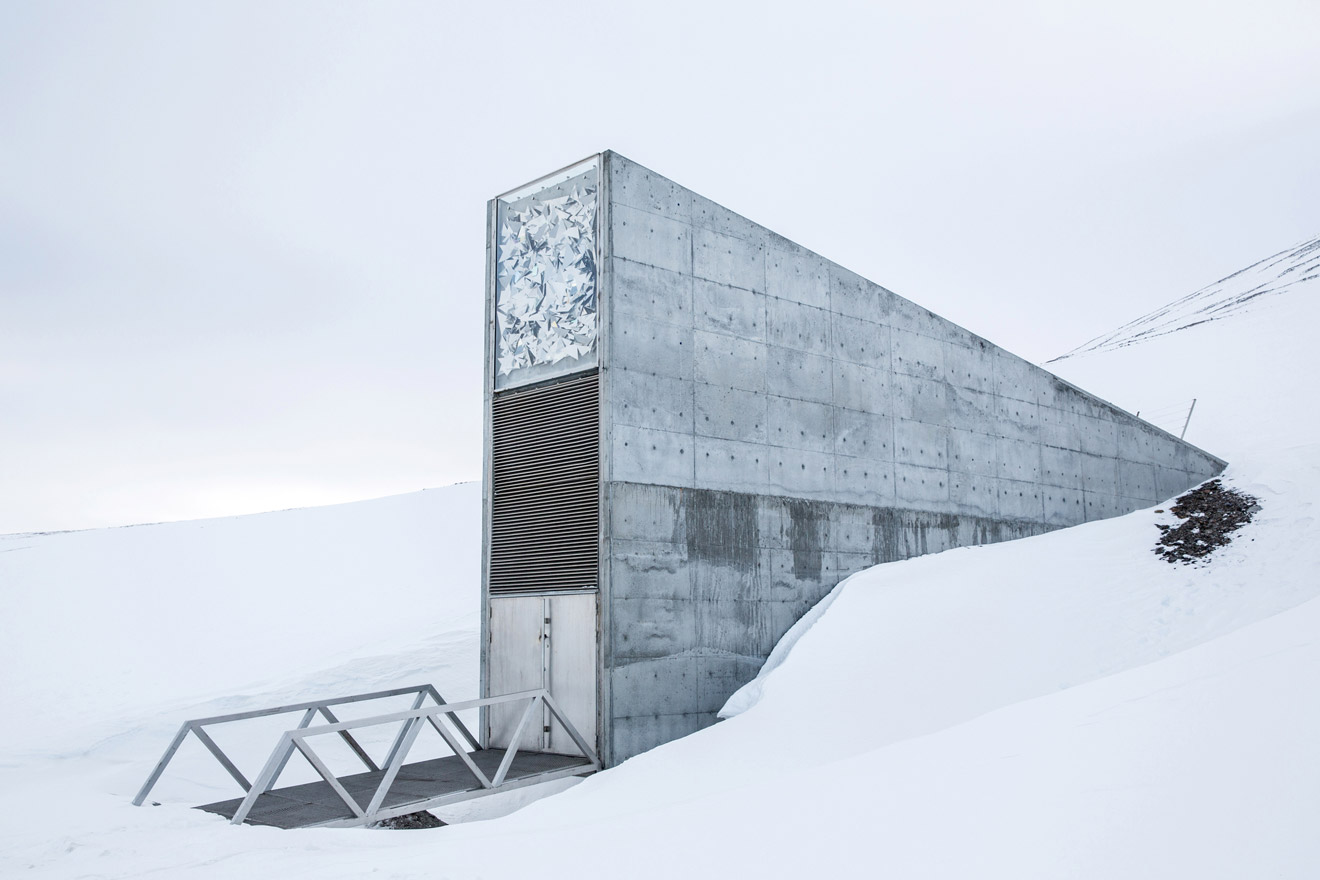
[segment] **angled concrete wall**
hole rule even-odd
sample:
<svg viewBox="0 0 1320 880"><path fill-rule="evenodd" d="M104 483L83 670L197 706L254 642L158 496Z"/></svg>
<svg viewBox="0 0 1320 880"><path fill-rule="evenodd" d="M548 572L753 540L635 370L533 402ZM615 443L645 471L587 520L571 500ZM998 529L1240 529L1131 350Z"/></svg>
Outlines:
<svg viewBox="0 0 1320 880"><path fill-rule="evenodd" d="M1139 509L1175 494L1220 471L1224 463L916 305L616 154L605 153L602 376L605 502L602 559L602 745L609 764L709 724L726 697L751 678L786 628L842 578L870 565L954 547L1010 539Z"/></svg>

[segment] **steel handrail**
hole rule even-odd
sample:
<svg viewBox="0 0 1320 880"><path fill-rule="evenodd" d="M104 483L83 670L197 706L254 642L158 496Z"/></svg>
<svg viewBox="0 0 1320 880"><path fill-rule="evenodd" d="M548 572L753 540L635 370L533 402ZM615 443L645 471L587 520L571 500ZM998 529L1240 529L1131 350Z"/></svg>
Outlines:
<svg viewBox="0 0 1320 880"><path fill-rule="evenodd" d="M205 730L207 726L302 711L304 715L296 730L307 729L318 713L333 724L341 723L330 707L415 693L412 710L418 710L429 695L436 704L435 711L450 715L454 712L432 684L418 685L297 703L189 720L184 722L131 803L140 807L190 732L197 738L245 792L250 792L253 786ZM380 769L345 727L338 733L371 772ZM474 750L480 748L478 741L455 715L451 719L460 734ZM403 730L393 744L386 764L390 763L400 748Z"/></svg>
<svg viewBox="0 0 1320 880"><path fill-rule="evenodd" d="M523 733L538 704L544 704L563 726L594 773L602 768L598 756L567 718L546 689L535 690L389 713L314 727L302 726L283 734L254 784L248 786L246 795L231 819L231 824L242 824L260 796L272 788L295 750L301 753L353 814L352 824L364 824L375 820L382 811L381 807L424 722L430 723L464 764L480 788L491 792L522 783L505 783ZM403 722L379 784L365 809L351 796L307 741L310 737L338 733L342 736L350 730L394 722ZM524 700L528 702L494 777L488 779L440 721L442 716L461 728L455 712ZM446 800L443 796L411 804L409 809L425 809L425 804Z"/></svg>

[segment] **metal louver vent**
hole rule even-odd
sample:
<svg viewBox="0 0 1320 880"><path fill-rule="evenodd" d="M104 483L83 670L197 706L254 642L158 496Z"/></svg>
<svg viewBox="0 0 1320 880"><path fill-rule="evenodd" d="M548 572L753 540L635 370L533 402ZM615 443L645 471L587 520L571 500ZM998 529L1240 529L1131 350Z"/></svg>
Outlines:
<svg viewBox="0 0 1320 880"><path fill-rule="evenodd" d="M537 592L594 588L598 585L599 470L597 373L556 384L496 395L492 402L492 484L489 585L491 594Z"/></svg>

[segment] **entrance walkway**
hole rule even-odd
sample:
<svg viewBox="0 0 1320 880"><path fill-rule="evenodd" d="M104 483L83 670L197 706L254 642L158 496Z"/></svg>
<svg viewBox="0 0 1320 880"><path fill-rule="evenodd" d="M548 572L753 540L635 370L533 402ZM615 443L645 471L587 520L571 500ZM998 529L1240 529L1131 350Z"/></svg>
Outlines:
<svg viewBox="0 0 1320 880"><path fill-rule="evenodd" d="M245 823L287 828L363 825L393 817L569 776L587 775L600 770L599 758L564 716L547 691L539 690L448 704L430 684L201 719L185 722L133 802L141 806L187 735L194 734L246 792L243 797L197 807L224 816L233 824ZM482 749L455 713L505 703L526 703L510 742L518 743L542 705L562 725L579 750L579 755L562 755L517 749ZM300 711L304 714L298 726L283 733L260 774L252 784L206 733L207 726ZM332 773L308 740L331 734L340 736L368 769L344 776ZM330 707L414 693L413 709L343 722L337 719ZM399 728L386 759L378 766L350 732L360 728L397 723ZM420 730L429 723L454 753L450 756L410 763L405 760ZM273 787L295 751L302 754L322 778L318 781L280 788ZM318 714L331 723L315 727L309 725ZM423 707L428 696L436 705Z"/></svg>

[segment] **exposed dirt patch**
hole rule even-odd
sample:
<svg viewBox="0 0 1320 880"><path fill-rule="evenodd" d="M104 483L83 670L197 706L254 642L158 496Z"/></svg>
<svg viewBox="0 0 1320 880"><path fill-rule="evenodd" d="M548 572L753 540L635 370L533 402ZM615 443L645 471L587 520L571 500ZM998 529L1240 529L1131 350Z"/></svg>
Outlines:
<svg viewBox="0 0 1320 880"><path fill-rule="evenodd" d="M373 823L368 827L395 830L406 830L435 828L444 826L447 824L428 811L420 811L386 819Z"/></svg>
<svg viewBox="0 0 1320 880"><path fill-rule="evenodd" d="M1176 525L1156 524L1163 533L1154 551L1170 563L1192 563L1207 556L1217 548L1227 545L1232 539L1233 533L1249 522L1260 507L1258 499L1238 490L1225 487L1219 479L1213 479L1179 497L1169 511L1184 521Z"/></svg>

